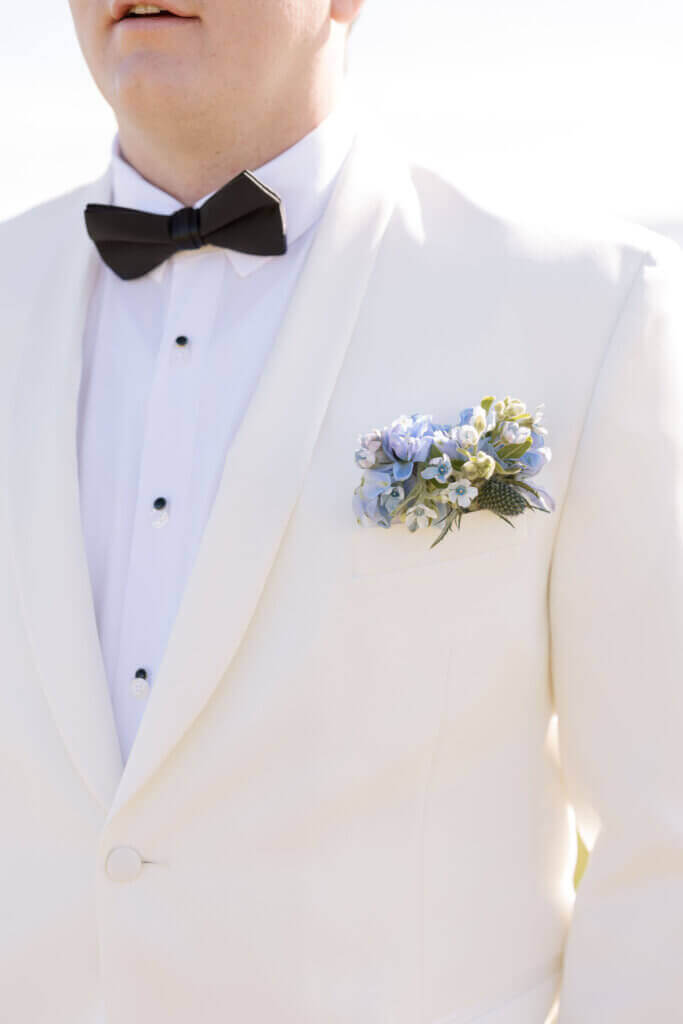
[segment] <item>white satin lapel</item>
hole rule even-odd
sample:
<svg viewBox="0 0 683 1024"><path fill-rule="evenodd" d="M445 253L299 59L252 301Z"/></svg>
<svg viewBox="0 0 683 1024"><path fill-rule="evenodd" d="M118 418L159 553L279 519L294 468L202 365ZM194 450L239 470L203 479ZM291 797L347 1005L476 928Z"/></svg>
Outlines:
<svg viewBox="0 0 683 1024"><path fill-rule="evenodd" d="M108 819L129 800L152 775L199 714L229 666L252 617L304 479L351 335L382 236L395 205L401 164L361 131L357 136L320 224L282 325L257 388L224 463L221 481L174 626ZM264 453L272 453L267 480L261 471Z"/></svg>
<svg viewBox="0 0 683 1024"><path fill-rule="evenodd" d="M77 410L85 319L99 258L85 230L81 211L87 202L110 202L109 171L73 198L64 200L57 220L50 221L55 242L33 268L34 280L44 281L37 293L22 351L10 422L8 488L12 545L21 605L38 672L48 704L70 756L95 798L108 809L123 770L98 635L80 515L77 451Z"/></svg>

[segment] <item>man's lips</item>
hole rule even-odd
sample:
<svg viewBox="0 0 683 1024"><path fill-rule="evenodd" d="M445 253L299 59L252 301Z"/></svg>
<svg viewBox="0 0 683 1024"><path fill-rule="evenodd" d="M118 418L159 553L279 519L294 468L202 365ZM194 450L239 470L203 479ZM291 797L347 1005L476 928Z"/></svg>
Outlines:
<svg viewBox="0 0 683 1024"><path fill-rule="evenodd" d="M174 19L198 20L198 18L189 11L181 10L177 4L169 4L165 3L155 5L162 9L163 14L136 14L130 15L130 11L139 5L126 0L115 0L110 9L111 18L115 22L125 21L128 25L136 21L145 22L156 20L167 21Z"/></svg>

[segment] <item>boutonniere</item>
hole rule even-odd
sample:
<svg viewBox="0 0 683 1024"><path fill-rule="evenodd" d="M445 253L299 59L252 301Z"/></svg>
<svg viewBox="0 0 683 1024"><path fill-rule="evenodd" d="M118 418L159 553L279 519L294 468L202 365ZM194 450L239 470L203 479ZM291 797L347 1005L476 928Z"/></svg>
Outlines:
<svg viewBox="0 0 683 1024"><path fill-rule="evenodd" d="M353 507L358 524L388 527L397 522L404 522L410 531L435 526L441 529L431 548L442 540L454 525L459 529L463 515L484 510L494 513L512 526L511 518L529 509L549 512L555 509L555 502L547 492L528 483L552 457L545 440L548 431L541 424L544 406L540 405L533 414L528 412L524 403L509 396L499 401L488 395L478 406L462 410L456 425L436 425L429 414L402 415L388 426L359 436L359 446L355 453L356 462L363 471L360 483L354 492Z"/></svg>

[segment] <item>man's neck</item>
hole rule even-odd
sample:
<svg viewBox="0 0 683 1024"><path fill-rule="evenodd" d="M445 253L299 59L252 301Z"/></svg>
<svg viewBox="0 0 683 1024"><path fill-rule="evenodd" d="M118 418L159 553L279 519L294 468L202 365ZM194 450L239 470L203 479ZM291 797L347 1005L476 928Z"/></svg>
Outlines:
<svg viewBox="0 0 683 1024"><path fill-rule="evenodd" d="M289 148L320 124L340 100L344 83L341 79L332 87L315 91L308 89L299 102L291 102L269 115L264 110L250 118L239 117L216 120L196 118L186 125L180 120L168 123L157 118L152 125L135 123L119 118L118 131L121 154L144 178L188 207L218 188L245 169L254 170ZM231 110L239 110L239 104L230 104Z"/></svg>

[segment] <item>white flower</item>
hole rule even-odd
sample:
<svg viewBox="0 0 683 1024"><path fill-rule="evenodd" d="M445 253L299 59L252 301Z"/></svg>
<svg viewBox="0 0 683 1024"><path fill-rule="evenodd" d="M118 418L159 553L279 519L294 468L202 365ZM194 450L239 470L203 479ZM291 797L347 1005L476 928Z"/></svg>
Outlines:
<svg viewBox="0 0 683 1024"><path fill-rule="evenodd" d="M466 508L470 505L472 500L477 497L478 492L478 488L471 485L467 479L461 479L449 484L444 491L442 500L447 500L454 505Z"/></svg>
<svg viewBox="0 0 683 1024"><path fill-rule="evenodd" d="M496 465L495 460L485 452L477 452L475 456L470 458L462 467L462 472L469 478L473 478L481 477L488 479L493 475Z"/></svg>
<svg viewBox="0 0 683 1024"><path fill-rule="evenodd" d="M406 515L406 523L409 529L414 530L418 528L429 527L431 519L437 518L438 513L434 510L423 504L418 504L409 510Z"/></svg>
<svg viewBox="0 0 683 1024"><path fill-rule="evenodd" d="M380 505L391 515L397 508L404 498L404 488L394 483L389 483L380 494L379 499Z"/></svg>
<svg viewBox="0 0 683 1024"><path fill-rule="evenodd" d="M375 465L376 461L376 454L381 446L381 432L376 429L364 435L359 435L358 440L359 447L356 452L356 461L360 468L369 469Z"/></svg>
<svg viewBox="0 0 683 1024"><path fill-rule="evenodd" d="M457 427L457 438L458 444L462 447L471 447L476 445L479 441L480 431L474 426L470 424L465 424ZM484 421L484 429L486 429L486 425Z"/></svg>
<svg viewBox="0 0 683 1024"><path fill-rule="evenodd" d="M375 465L376 459L375 451L370 447L362 447L358 449L356 457L359 468L368 469Z"/></svg>
<svg viewBox="0 0 683 1024"><path fill-rule="evenodd" d="M504 442L508 444L520 444L527 440L531 433L529 427L523 427L513 421L506 421L501 432L501 437Z"/></svg>
<svg viewBox="0 0 683 1024"><path fill-rule="evenodd" d="M495 403L494 407L499 414L499 418L507 420L512 419L522 415L526 412L526 404L510 396L505 396L504 401Z"/></svg>
<svg viewBox="0 0 683 1024"><path fill-rule="evenodd" d="M476 430L479 435L485 431L487 427L487 418L485 410L480 406L474 407L470 423L472 427Z"/></svg>
<svg viewBox="0 0 683 1024"><path fill-rule="evenodd" d="M425 469L421 471L421 476L425 479L435 479L441 482L446 481L453 473L452 463L448 455L444 454L431 459Z"/></svg>
<svg viewBox="0 0 683 1024"><path fill-rule="evenodd" d="M514 417L522 415L526 412L526 407L524 403L516 401L511 401L508 405L506 411L506 417Z"/></svg>

